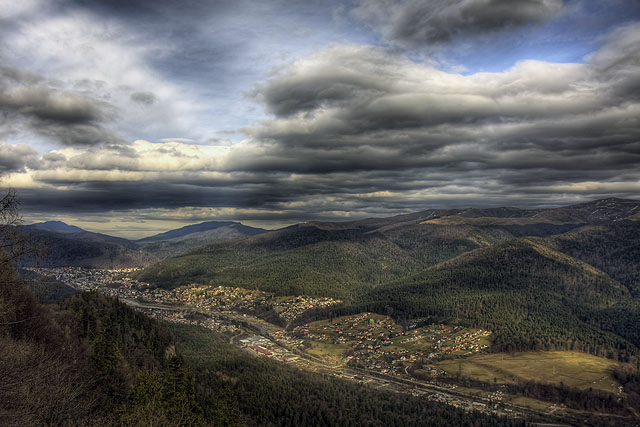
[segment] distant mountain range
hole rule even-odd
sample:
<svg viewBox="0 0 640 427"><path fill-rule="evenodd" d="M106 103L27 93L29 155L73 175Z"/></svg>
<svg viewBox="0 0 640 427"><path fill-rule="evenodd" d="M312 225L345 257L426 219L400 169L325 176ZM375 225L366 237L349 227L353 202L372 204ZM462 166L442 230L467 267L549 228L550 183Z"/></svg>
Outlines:
<svg viewBox="0 0 640 427"><path fill-rule="evenodd" d="M40 248L46 248L47 254L25 258L22 265L77 265L95 267L147 266L163 259L188 255L191 267L179 266L179 273L173 272L174 266L184 262L186 258L169 259L147 271L143 279L165 286L214 278L243 286L257 286L276 291L287 289L291 293L308 291L311 283L320 288L312 293L332 295L349 294L360 286L393 280L471 250L521 236L547 237L586 226L611 225L640 219L640 201L609 198L576 205L547 209L495 208L433 209L385 218L375 218L346 222L308 222L273 231L251 227L233 221L210 221L186 226L134 241L93 232L59 221L48 221L21 227ZM170 285L162 272L170 272Z"/></svg>
<svg viewBox="0 0 640 427"><path fill-rule="evenodd" d="M169 231L135 241L145 250L162 259L169 257L181 255L202 246L216 242L258 235L267 232L267 230L247 226L237 222L225 221L210 221L192 225Z"/></svg>
<svg viewBox="0 0 640 427"><path fill-rule="evenodd" d="M250 227L237 222L220 222L214 221L191 225L134 241L99 233L90 232L76 226L59 221L47 221L21 227L23 234L27 236L36 250L35 254L24 257L19 264L24 267L37 264L43 266L76 266L106 268L116 268L148 265L166 257L180 255L197 247L218 241L256 235L266 232L266 230Z"/></svg>
<svg viewBox="0 0 640 427"><path fill-rule="evenodd" d="M633 220L640 212L640 201L610 198L566 207L546 209L491 208L487 209L437 209L385 218L375 218L346 222L309 222L241 239L215 242L192 250L186 255L168 259L147 269L141 279L166 287L195 282L208 283L212 280L247 287L259 287L265 290L281 293L306 293L343 298L357 293L359 289L394 280L437 264L469 251L482 248L523 236L544 237L562 234L581 227L630 223L632 228L639 224Z"/></svg>

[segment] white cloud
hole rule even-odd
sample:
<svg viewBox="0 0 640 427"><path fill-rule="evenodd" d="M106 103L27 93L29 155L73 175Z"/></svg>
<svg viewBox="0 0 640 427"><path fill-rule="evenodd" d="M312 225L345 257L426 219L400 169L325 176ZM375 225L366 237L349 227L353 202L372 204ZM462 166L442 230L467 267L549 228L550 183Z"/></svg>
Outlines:
<svg viewBox="0 0 640 427"><path fill-rule="evenodd" d="M62 14L52 13L44 8L40 11L29 9L28 19L14 22L19 29L0 33L0 58L4 64L41 76L48 81L48 90L76 97L91 98L113 106L114 120L110 125L110 129L128 139L149 135L157 138L175 136L203 138L209 133L198 121L199 115L204 108L197 96L186 88L166 79L147 64L161 50L172 48L165 45L154 45L130 28L113 19L95 16L87 12L69 11ZM141 93L155 102L139 103ZM27 86L14 89L23 92L35 89Z"/></svg>

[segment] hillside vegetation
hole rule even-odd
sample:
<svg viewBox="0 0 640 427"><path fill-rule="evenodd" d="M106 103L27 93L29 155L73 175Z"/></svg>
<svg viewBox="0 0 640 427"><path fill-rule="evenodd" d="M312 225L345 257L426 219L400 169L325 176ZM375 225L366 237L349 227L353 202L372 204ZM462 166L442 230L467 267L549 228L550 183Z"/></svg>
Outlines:
<svg viewBox="0 0 640 427"><path fill-rule="evenodd" d="M176 353L172 335L166 327L130 309L116 300L93 293L78 294L62 302L59 306L39 304L27 288L8 269L3 271L0 286L0 398L0 426L50 425L137 425L149 423L156 425L204 425L206 420L195 398L195 386L191 372Z"/></svg>
<svg viewBox="0 0 640 427"><path fill-rule="evenodd" d="M334 229L321 228L317 225L297 226L255 237L207 246L185 256L168 259L149 267L140 275L140 279L161 287L169 288L194 282L232 285L240 287L255 288L283 295L300 294L349 298L359 294L365 289L385 283L422 270L459 254L512 237L512 235L501 230L414 224L402 224L371 230L366 228Z"/></svg>
<svg viewBox="0 0 640 427"><path fill-rule="evenodd" d="M37 265L45 267L72 266L95 268L124 268L136 266L145 266L157 261L157 257L147 252L142 251L135 243L128 240L111 236L83 231L79 232L53 231L30 226L18 228L21 237L30 248L29 253L19 259L19 265L24 267Z"/></svg>
<svg viewBox="0 0 640 427"><path fill-rule="evenodd" d="M238 402L238 410L245 414L249 425L294 427L299 426L374 426L378 427L397 426L517 426L524 425L523 421L507 420L474 412L466 413L460 409L412 396L373 389L334 378L307 373L275 361L256 358L225 342L212 332L203 328L176 324L171 326L186 362L193 366L198 383L202 385L202 393L215 401L230 399Z"/></svg>
<svg viewBox="0 0 640 427"><path fill-rule="evenodd" d="M393 217L339 223L315 222L301 224L251 237L220 242L194 249L189 253L154 264L139 275L139 279L164 288L170 288L191 283L222 284L259 289L280 294L301 294L336 297L343 299L359 296L368 289L409 276L464 253L523 236L549 237L594 224L615 223L636 214L640 209L640 202L620 199L605 199L598 201L560 208L531 210L511 208L431 210ZM542 244L554 247L550 240ZM625 284L632 279L620 278Z"/></svg>
<svg viewBox="0 0 640 427"><path fill-rule="evenodd" d="M557 250L582 260L600 269L629 288L632 294L636 297L640 296L640 222L625 221L617 223L588 226L583 227L567 233L546 238L543 243Z"/></svg>
<svg viewBox="0 0 640 427"><path fill-rule="evenodd" d="M200 248L184 256L168 259L147 268L137 278L164 288L196 283L256 288L280 295L309 295L334 297L345 301L340 307L306 313L298 322L367 311L389 314L401 321L423 317L438 322L452 322L494 330L493 350L575 350L625 360L637 357L640 344L640 303L637 299L640 280L640 224L627 219L640 211L640 202L632 200L606 199L567 207L531 210L511 208L448 210L431 210L396 217L337 223L306 223L248 238L218 243Z"/></svg>
<svg viewBox="0 0 640 427"><path fill-rule="evenodd" d="M300 321L311 320L311 316L318 318L369 311L390 314L401 321L423 317L435 322L451 322L494 331L493 347L494 351L555 350L577 350L627 361L638 354L639 341L636 329L629 327L638 320L636 307L629 303L631 297L627 288L590 265L542 246L528 239L518 239L467 253L415 275L373 289L356 302L309 315ZM628 328L607 326L628 323Z"/></svg>

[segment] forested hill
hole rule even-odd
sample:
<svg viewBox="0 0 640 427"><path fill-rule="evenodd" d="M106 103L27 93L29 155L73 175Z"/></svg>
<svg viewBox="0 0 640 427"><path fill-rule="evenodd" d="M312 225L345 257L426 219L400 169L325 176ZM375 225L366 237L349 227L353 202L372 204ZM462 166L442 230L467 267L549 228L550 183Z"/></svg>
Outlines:
<svg viewBox="0 0 640 427"><path fill-rule="evenodd" d="M103 234L84 231L55 231L33 226L18 227L18 232L27 247L27 255L20 258L17 263L22 267L37 265L48 267L67 266L74 266L94 268L122 268L148 265L159 260L154 255L142 250L133 241Z"/></svg>
<svg viewBox="0 0 640 427"><path fill-rule="evenodd" d="M481 229L473 226L454 227L415 223L402 223L394 226L388 225L374 230L356 225L352 228L332 227L316 224L304 224L246 239L224 242L204 247L184 256L168 259L149 267L140 275L140 279L162 287L171 287L194 282L228 284L242 287L257 288L282 294L306 294L344 298L352 296L366 288L388 282L419 271L462 253L514 237L509 232L494 228Z"/></svg>
<svg viewBox="0 0 640 427"><path fill-rule="evenodd" d="M361 291L411 275L466 252L523 236L549 237L594 224L613 224L634 223L626 218L636 215L640 202L617 199L604 200L562 208L529 210L512 208L444 210L431 210L393 217L338 223L314 222L302 224L244 239L220 242L198 248L185 255L165 260L146 269L138 278L156 285L167 288L190 283L214 283L261 289L282 294L306 294L346 298L361 294Z"/></svg>
<svg viewBox="0 0 640 427"><path fill-rule="evenodd" d="M206 418L196 399L193 375L176 352L173 337L166 327L140 313L134 311L116 300L93 293L76 294L57 305L45 305L38 303L32 294L9 268L0 272L0 357L0 426L66 425L180 425L204 425Z"/></svg>
<svg viewBox="0 0 640 427"><path fill-rule="evenodd" d="M635 297L640 297L640 222L625 221L607 224L586 226L567 233L549 237L542 242L550 247L582 260L602 270L629 288Z"/></svg>
<svg viewBox="0 0 640 427"><path fill-rule="evenodd" d="M389 314L403 322L408 319L425 318L433 322L449 322L494 330L493 351L502 351L572 349L625 360L639 355L640 337L636 325L640 323L639 306L631 297L628 289L602 272L583 262L549 249L530 239L517 239L465 254L413 276L375 288L352 304L345 304L315 315L324 317L370 311Z"/></svg>

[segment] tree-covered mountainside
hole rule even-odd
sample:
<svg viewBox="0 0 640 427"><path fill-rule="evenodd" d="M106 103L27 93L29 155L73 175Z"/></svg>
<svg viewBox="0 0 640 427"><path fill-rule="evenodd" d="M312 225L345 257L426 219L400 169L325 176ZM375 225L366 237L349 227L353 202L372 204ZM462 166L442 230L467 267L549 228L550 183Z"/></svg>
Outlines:
<svg viewBox="0 0 640 427"><path fill-rule="evenodd" d="M353 313L367 310L390 314L399 319L426 317L436 322L452 322L494 330L493 350L498 351L572 349L627 360L638 353L640 337L632 325L638 325L640 310L626 287L588 264L542 245L532 239L517 239L464 254L413 276L373 289L354 306L334 308L334 314Z"/></svg>
<svg viewBox="0 0 640 427"><path fill-rule="evenodd" d="M547 238L544 243L555 249L582 260L600 269L629 288L634 296L640 296L640 222L624 221L609 224L586 226L570 232Z"/></svg>
<svg viewBox="0 0 640 427"><path fill-rule="evenodd" d="M371 230L363 228L335 229L318 224L296 226L250 238L220 243L204 247L184 256L165 260L146 269L138 278L161 287L173 287L194 282L226 284L250 288L256 288L281 294L301 294L347 298L357 294L363 289L376 286L422 270L459 254L511 237L509 233L498 230L411 223Z"/></svg>
<svg viewBox="0 0 640 427"><path fill-rule="evenodd" d="M50 425L139 425L150 422L159 425L205 425L206 419L195 398L195 386L192 373L176 352L172 335L166 327L127 307L116 300L93 293L76 294L57 305L45 305L38 303L33 295L9 268L1 271L0 286L0 378L0 426Z"/></svg>
<svg viewBox="0 0 640 427"><path fill-rule="evenodd" d="M74 266L96 268L123 268L137 266L146 266L158 260L155 256L141 250L134 242L124 239L97 233L86 232L52 231L35 227L18 227L18 232L25 245L29 246L28 254L17 260L20 266L32 266L36 265L48 267L65 266Z"/></svg>
<svg viewBox="0 0 640 427"><path fill-rule="evenodd" d="M38 301L42 303L57 303L77 293L77 291L66 284L56 280L53 278L41 275L29 270L20 269L18 272L20 277L21 278Z"/></svg>
<svg viewBox="0 0 640 427"><path fill-rule="evenodd" d="M160 287L169 288L190 283L223 284L249 288L256 288L281 294L301 294L350 298L361 294L371 288L409 276L464 253L523 236L549 237L573 230L589 224L616 223L636 214L640 207L640 202L620 199L605 199L593 202L561 208L528 210L515 208L431 210L388 218L371 219L340 223L314 222L302 224L248 238L221 242L199 248L185 255L168 259L151 266L139 275L140 279Z"/></svg>

